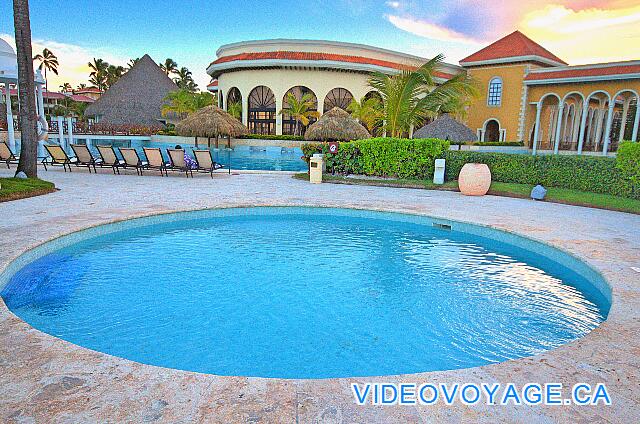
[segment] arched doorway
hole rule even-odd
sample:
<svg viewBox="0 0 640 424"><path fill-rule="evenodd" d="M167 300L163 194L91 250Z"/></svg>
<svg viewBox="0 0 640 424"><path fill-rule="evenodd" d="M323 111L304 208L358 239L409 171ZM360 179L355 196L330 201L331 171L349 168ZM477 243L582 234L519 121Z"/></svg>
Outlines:
<svg viewBox="0 0 640 424"><path fill-rule="evenodd" d="M614 107L614 112L610 135L610 142L608 148L609 153L617 151L619 143L625 140L633 140L634 136L634 131L639 131L635 126L636 117L639 115L638 108L638 104L639 96L634 90L622 90L613 97Z"/></svg>
<svg viewBox="0 0 640 424"><path fill-rule="evenodd" d="M494 119L489 119L485 124L483 142L500 142L500 125L498 121Z"/></svg>
<svg viewBox="0 0 640 424"><path fill-rule="evenodd" d="M340 108L346 110L349 105L353 99L352 93L346 89L342 88L334 88L325 97L324 101L323 114L336 107Z"/></svg>
<svg viewBox="0 0 640 424"><path fill-rule="evenodd" d="M587 115L587 121L585 125L585 130L582 151L587 152L597 152L602 151L605 138L606 129L610 96L606 91L598 91L588 95L586 102L591 116Z"/></svg>
<svg viewBox="0 0 640 424"><path fill-rule="evenodd" d="M265 86L258 86L251 91L248 97L248 106L249 110L248 121L248 127L250 132L254 134L266 134L275 135L276 125L276 106L275 97L271 89Z"/></svg>
<svg viewBox="0 0 640 424"><path fill-rule="evenodd" d="M227 95L227 103L226 108L227 112L236 118L241 121L242 119L242 96L240 90L236 87L232 87L229 91Z"/></svg>
<svg viewBox="0 0 640 424"><path fill-rule="evenodd" d="M287 101L288 95L293 95L300 102L305 95L311 98L314 106L308 109L311 111L317 111L318 102L315 93L307 87L303 86L295 86L288 90L283 97L282 128L283 135L300 135L304 133L307 127L316 121L316 118L310 117L308 125L305 127L285 111L289 106ZM296 133L296 123L298 125L297 134Z"/></svg>

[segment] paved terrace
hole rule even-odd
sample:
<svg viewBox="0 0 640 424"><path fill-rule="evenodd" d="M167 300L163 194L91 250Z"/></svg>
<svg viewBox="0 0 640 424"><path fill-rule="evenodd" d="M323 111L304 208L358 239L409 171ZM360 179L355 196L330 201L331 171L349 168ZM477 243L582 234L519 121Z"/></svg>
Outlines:
<svg viewBox="0 0 640 424"><path fill-rule="evenodd" d="M464 370L367 379L288 380L214 376L148 366L82 348L33 329L11 313L0 299L0 422L175 422L332 423L477 421L482 422L640 422L640 276L630 266L640 266L640 216L571 206L497 197L470 198L451 192L338 185L314 186L282 174L254 174L203 176L196 178L99 174L50 172L42 172L41 177L54 181L61 191L45 196L0 204L1 227L0 240L0 269L24 250L57 236L93 225L136 216L191 209L254 205L318 205L404 211L483 224L520 233L555 245L581 257L601 271L613 288L614 302L607 322L584 338L547 353L530 358ZM578 382L606 383L613 400L612 407L513 407L446 405L407 407L359 407L353 402L350 381L459 383L560 382L567 388ZM0 171L0 176L10 176L9 171Z"/></svg>

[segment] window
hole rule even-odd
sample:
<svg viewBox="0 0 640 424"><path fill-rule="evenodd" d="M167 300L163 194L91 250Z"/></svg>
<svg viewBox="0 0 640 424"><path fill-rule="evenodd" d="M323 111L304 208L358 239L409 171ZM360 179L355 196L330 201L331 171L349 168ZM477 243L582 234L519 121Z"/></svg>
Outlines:
<svg viewBox="0 0 640 424"><path fill-rule="evenodd" d="M488 103L489 106L501 106L502 89L503 85L501 78L494 78L489 82Z"/></svg>

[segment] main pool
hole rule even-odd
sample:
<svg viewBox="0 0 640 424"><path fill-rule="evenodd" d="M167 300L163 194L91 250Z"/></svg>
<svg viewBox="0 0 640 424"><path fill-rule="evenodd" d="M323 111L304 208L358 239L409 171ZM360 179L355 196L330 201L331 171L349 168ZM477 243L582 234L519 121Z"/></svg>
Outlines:
<svg viewBox="0 0 640 424"><path fill-rule="evenodd" d="M570 255L528 239L482 227L412 215L327 208L232 208L156 216L92 228L43 245L18 258L0 277L0 293L10 310L35 328L81 346L147 364L212 374L288 378L319 378L388 375L474 367L539 354L586 335L606 318L610 305L608 286L596 272Z"/></svg>

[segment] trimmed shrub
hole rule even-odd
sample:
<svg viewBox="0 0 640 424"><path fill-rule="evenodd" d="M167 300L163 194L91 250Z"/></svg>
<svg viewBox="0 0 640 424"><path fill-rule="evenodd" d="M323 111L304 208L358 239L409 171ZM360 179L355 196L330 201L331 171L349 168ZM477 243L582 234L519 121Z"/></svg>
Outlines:
<svg viewBox="0 0 640 424"><path fill-rule="evenodd" d="M246 134L237 138L244 139L253 139L274 140L297 141L304 141L304 136L284 135L274 135L266 134L268 135L256 134Z"/></svg>
<svg viewBox="0 0 640 424"><path fill-rule="evenodd" d="M338 151L335 155L328 152L328 143L309 143L302 146L306 161L315 153L324 153L327 164L327 168L332 172L346 174L361 174L373 176L422 179L431 177L434 171L434 162L436 158L442 158L449 147L449 142L438 139L419 139L374 138L363 140L358 140L346 143L341 143Z"/></svg>
<svg viewBox="0 0 640 424"><path fill-rule="evenodd" d="M456 180L462 167L466 163L483 163L488 165L491 171L493 181L509 183L517 183L533 185L540 184L545 186L563 188L628 197L638 197L639 193L637 186L635 191L630 179L625 177L622 171L617 167L615 158L584 156L545 155L535 155L457 151L448 151L446 155L446 179L451 180Z"/></svg>
<svg viewBox="0 0 640 424"><path fill-rule="evenodd" d="M524 147L524 142L449 142L453 145L459 145L482 146L494 146L515 147Z"/></svg>
<svg viewBox="0 0 640 424"><path fill-rule="evenodd" d="M640 142L624 141L626 142L621 143L617 151L616 164L617 168L622 174L624 179L628 180L631 185L633 197L640 198Z"/></svg>

